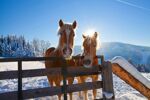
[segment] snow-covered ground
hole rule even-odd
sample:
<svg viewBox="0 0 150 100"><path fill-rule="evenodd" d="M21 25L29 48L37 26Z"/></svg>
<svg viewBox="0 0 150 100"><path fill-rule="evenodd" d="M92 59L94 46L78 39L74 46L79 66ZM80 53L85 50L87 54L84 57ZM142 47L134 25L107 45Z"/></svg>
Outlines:
<svg viewBox="0 0 150 100"><path fill-rule="evenodd" d="M113 81L114 79L113 85L114 83L115 96L117 100L147 100L146 98L137 91L123 81L119 78L117 76L113 75ZM41 77L27 78L23 79L23 89L29 89L43 87L48 87L49 85L46 75L45 77ZM0 80L0 93L9 91L13 91L17 90L17 80L15 79L11 79L13 80ZM38 62L39 61L35 62L23 62L23 69L31 69L44 68L44 66L43 62ZM4 71L15 70L17 69L17 63L13 62L9 62L11 63L0 63L0 71ZM76 100L83 100L83 97L78 98L78 93L74 93L73 96L73 98L76 98ZM143 73L141 74L149 80L150 80L150 73ZM56 95L51 97L45 97L48 99L52 100L57 99ZM89 91L88 95L91 100L92 100L92 93L93 92ZM98 93L97 98L101 97L101 90L98 90ZM37 98L36 100L43 99L45 100L45 98Z"/></svg>
<svg viewBox="0 0 150 100"><path fill-rule="evenodd" d="M113 82L115 94L116 99L119 100L147 100L145 97L136 90L129 85L125 83L125 82L115 75L113 75L113 81L115 82ZM142 73L143 76L150 80L150 73L144 74L146 73Z"/></svg>

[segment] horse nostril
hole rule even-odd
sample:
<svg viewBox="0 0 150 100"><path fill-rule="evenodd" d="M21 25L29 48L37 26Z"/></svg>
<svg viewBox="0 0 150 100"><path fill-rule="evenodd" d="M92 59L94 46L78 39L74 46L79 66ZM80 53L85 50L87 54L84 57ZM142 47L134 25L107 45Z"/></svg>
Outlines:
<svg viewBox="0 0 150 100"><path fill-rule="evenodd" d="M72 54L72 49L70 47L69 50L70 54Z"/></svg>
<svg viewBox="0 0 150 100"><path fill-rule="evenodd" d="M90 65L91 64L91 60L87 59L82 61L84 62L83 63L86 65Z"/></svg>
<svg viewBox="0 0 150 100"><path fill-rule="evenodd" d="M63 51L64 54L66 54L67 48L64 48Z"/></svg>

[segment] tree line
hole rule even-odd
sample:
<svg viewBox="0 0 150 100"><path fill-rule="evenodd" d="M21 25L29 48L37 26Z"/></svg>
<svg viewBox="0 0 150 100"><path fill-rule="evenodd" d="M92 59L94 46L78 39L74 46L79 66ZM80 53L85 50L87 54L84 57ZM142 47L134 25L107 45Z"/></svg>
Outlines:
<svg viewBox="0 0 150 100"><path fill-rule="evenodd" d="M34 39L31 41L27 41L24 36L9 35L5 36L1 35L0 38L0 57L37 57L44 56L44 53L46 49L50 47L50 42L48 41L36 39Z"/></svg>

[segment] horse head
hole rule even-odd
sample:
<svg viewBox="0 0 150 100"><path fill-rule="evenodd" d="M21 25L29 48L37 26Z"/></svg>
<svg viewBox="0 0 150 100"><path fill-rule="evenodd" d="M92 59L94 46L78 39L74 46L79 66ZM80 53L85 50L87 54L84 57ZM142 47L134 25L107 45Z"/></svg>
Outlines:
<svg viewBox="0 0 150 100"><path fill-rule="evenodd" d="M83 57L84 55L83 62L83 66L87 68L88 68L92 67L94 60L96 57L96 50L98 45L97 40L98 35L96 31L93 36L87 36L83 35L83 40L84 38L83 43Z"/></svg>
<svg viewBox="0 0 150 100"><path fill-rule="evenodd" d="M64 57L67 59L71 57L72 53L72 51L74 43L75 30L77 25L76 21L75 20L72 24L66 23L64 23L61 19L59 22L59 26L58 35L60 35L59 43L59 47L58 48L60 49L61 53L63 56Z"/></svg>

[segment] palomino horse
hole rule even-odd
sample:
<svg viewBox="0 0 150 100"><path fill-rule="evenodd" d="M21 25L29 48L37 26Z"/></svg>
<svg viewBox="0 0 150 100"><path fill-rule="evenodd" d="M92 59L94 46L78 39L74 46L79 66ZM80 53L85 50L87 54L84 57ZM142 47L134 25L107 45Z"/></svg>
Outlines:
<svg viewBox="0 0 150 100"><path fill-rule="evenodd" d="M59 23L59 28L58 35L60 35L58 47L56 48L53 47L48 49L45 54L45 57L64 57L66 59L71 58L72 54L72 52L74 41L75 31L74 31L76 27L77 24L75 20L73 23L74 24L64 24L62 20L60 20ZM51 84L52 87L54 85L54 82L56 86L60 86L61 80L62 80L62 76L57 74L58 75L51 76L53 75L49 75L47 76L50 84ZM63 62L59 60L55 60L57 61L45 61L45 65L47 69L53 67L61 67L63 64ZM72 84L74 79L75 78L67 78L68 82L68 84ZM75 65L72 63L74 62L70 60L70 62L68 59L67 64L72 65L70 64ZM61 94L58 95L59 100L61 100ZM70 99L72 99L72 93L70 93Z"/></svg>
<svg viewBox="0 0 150 100"><path fill-rule="evenodd" d="M93 66L98 65L98 58L96 56L96 50L98 45L97 42L97 35L98 35L96 31L94 34L94 36L91 36L93 37L83 35L83 40L84 38L83 45L83 50L84 50L82 55L83 57L84 58L80 59L81 60L76 63L78 63L77 65L83 66L87 68L89 68ZM92 79L92 81L97 81L98 79L98 75L90 75L86 76L82 76L78 77L79 84L80 83L86 82L85 81L87 77L91 77ZM93 91L94 99L96 99L96 92L97 92L95 88ZM85 100L87 100L87 90L84 91Z"/></svg>

